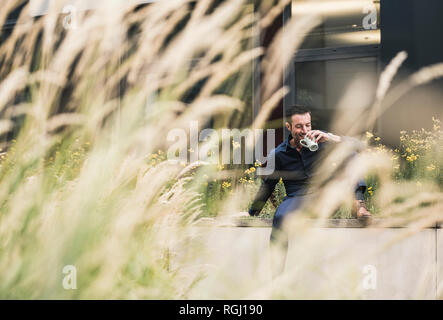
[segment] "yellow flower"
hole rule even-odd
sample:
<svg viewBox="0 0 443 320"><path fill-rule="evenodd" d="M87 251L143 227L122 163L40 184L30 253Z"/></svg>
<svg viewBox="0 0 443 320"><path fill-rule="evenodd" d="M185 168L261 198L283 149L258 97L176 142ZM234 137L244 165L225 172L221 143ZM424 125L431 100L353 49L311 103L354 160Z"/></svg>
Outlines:
<svg viewBox="0 0 443 320"><path fill-rule="evenodd" d="M408 148L410 147L406 148L406 152L411 153L412 152L410 148Z"/></svg>
<svg viewBox="0 0 443 320"><path fill-rule="evenodd" d="M366 133L366 137L369 139L373 137L373 134L372 133L367 131Z"/></svg>
<svg viewBox="0 0 443 320"><path fill-rule="evenodd" d="M368 186L368 191L372 190L372 186L370 186L369 188Z"/></svg>
<svg viewBox="0 0 443 320"><path fill-rule="evenodd" d="M377 137L373 140L378 141L382 140L381 139L380 137Z"/></svg>
<svg viewBox="0 0 443 320"><path fill-rule="evenodd" d="M251 174L252 173L256 171L255 167L251 167L250 170Z"/></svg>
<svg viewBox="0 0 443 320"><path fill-rule="evenodd" d="M226 189L230 187L231 185L231 183L226 181L222 183L222 187Z"/></svg>
<svg viewBox="0 0 443 320"><path fill-rule="evenodd" d="M371 191L369 190L368 192L371 197L373 195L373 191Z"/></svg>
<svg viewBox="0 0 443 320"><path fill-rule="evenodd" d="M256 166L254 167L258 167L261 166L261 162L257 160L254 165Z"/></svg>

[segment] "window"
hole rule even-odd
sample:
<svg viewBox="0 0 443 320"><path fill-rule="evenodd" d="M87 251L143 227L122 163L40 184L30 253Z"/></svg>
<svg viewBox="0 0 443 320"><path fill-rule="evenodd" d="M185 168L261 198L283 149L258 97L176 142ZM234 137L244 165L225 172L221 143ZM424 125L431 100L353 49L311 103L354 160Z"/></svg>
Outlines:
<svg viewBox="0 0 443 320"><path fill-rule="evenodd" d="M321 129L328 130L332 118L336 109L347 90L357 78L365 82L365 96L355 102L370 104L375 94L379 65L380 31L380 1L366 0L292 0L291 13L293 17L299 15L315 14L321 17L322 23L307 35L301 47L294 58L294 62L291 66L285 81L292 91L284 100L284 108L295 103L307 105L313 109L313 126ZM341 105L352 112L353 105ZM347 130L345 125L343 131Z"/></svg>
<svg viewBox="0 0 443 320"><path fill-rule="evenodd" d="M322 23L317 27L306 37L301 49L329 48L334 47L344 47L366 45L376 45L380 43L380 6L379 1L365 0L320 0L316 1L302 0L293 0L292 5L291 12L293 16L302 15L314 14L321 17Z"/></svg>
<svg viewBox="0 0 443 320"><path fill-rule="evenodd" d="M372 94L375 93L377 80L377 57L364 57L362 58L336 59L330 60L302 62L295 63L295 103L307 105L319 112L313 112L313 126L325 130L329 129L330 120L335 110L346 92L356 80L364 82L367 96L360 96L359 100L354 103L360 103L367 104L371 103ZM346 105L347 101L342 107L352 112L353 105ZM341 134L346 132L335 132Z"/></svg>

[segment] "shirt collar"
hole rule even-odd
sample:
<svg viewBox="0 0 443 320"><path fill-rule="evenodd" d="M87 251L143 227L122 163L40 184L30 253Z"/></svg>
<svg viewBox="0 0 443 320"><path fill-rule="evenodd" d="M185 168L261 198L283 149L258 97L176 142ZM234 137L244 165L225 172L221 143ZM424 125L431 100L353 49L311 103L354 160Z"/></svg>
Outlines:
<svg viewBox="0 0 443 320"><path fill-rule="evenodd" d="M292 148L290 144L290 140L294 137L292 137L291 132L288 137L285 141L285 151L288 151L289 148Z"/></svg>

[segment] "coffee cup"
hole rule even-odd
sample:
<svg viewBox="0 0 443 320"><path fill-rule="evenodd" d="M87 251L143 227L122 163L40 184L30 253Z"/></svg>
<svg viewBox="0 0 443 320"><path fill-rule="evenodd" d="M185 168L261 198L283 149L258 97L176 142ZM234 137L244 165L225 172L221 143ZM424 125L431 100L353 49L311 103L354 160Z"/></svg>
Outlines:
<svg viewBox="0 0 443 320"><path fill-rule="evenodd" d="M300 144L304 147L308 148L311 152L314 152L318 150L318 144L313 140L305 136L305 138L300 141Z"/></svg>

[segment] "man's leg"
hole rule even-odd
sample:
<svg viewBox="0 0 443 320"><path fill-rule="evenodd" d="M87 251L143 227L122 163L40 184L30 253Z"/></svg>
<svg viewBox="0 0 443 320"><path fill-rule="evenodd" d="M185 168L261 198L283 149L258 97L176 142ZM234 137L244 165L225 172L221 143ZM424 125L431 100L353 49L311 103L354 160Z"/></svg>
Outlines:
<svg viewBox="0 0 443 320"><path fill-rule="evenodd" d="M351 212L353 217L356 218L360 219L367 220L372 217L370 212L367 210L364 198L364 194L367 188L367 186L364 180L360 179L357 183L355 193L355 199L353 205L352 211ZM355 157L359 157L357 152L352 152L348 158L343 162L346 163Z"/></svg>
<svg viewBox="0 0 443 320"><path fill-rule="evenodd" d="M356 218L362 219L366 219L371 217L371 213L367 210L364 198L364 194L367 188L366 184L364 180L360 180L357 184L355 194L355 200L354 205L352 211L353 216Z"/></svg>
<svg viewBox="0 0 443 320"><path fill-rule="evenodd" d="M367 188L367 186L364 180L359 180L356 186L355 197L356 200L364 200L364 194Z"/></svg>
<svg viewBox="0 0 443 320"><path fill-rule="evenodd" d="M284 221L288 215L295 213L301 206L304 198L304 196L299 196L295 197L289 197L284 200L277 209L277 210L274 216L270 240L271 256L271 264L273 279L283 273L285 265L288 248L289 238L288 233L284 230L283 225Z"/></svg>

